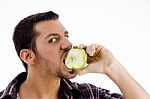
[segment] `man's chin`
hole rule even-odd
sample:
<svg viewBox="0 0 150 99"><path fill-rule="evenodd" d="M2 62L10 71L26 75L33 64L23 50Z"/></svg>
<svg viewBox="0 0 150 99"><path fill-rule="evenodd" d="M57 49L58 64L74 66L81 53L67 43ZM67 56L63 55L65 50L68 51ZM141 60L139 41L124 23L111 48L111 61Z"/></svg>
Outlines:
<svg viewBox="0 0 150 99"><path fill-rule="evenodd" d="M74 71L68 72L68 74L63 77L66 79L71 79L76 77L77 75L77 71L76 71L72 70Z"/></svg>
<svg viewBox="0 0 150 99"><path fill-rule="evenodd" d="M59 72L60 72L60 76L59 74L60 78L69 79L73 78L77 76L77 71L72 69L72 70L66 67L64 63L59 67L63 67L63 69L61 68ZM61 71L61 69L62 69L62 70ZM63 71L63 72L62 73L62 71Z"/></svg>
<svg viewBox="0 0 150 99"><path fill-rule="evenodd" d="M77 76L77 72L75 71L71 72L70 71L70 76L69 74L68 79L71 79L76 77Z"/></svg>

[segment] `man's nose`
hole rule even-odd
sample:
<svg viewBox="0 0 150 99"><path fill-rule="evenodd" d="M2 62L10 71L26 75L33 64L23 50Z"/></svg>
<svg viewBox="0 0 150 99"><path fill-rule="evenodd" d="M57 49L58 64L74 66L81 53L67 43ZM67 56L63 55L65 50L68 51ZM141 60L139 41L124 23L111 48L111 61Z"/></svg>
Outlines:
<svg viewBox="0 0 150 99"><path fill-rule="evenodd" d="M61 49L68 51L69 50L72 48L72 43L66 38L64 38L61 46Z"/></svg>

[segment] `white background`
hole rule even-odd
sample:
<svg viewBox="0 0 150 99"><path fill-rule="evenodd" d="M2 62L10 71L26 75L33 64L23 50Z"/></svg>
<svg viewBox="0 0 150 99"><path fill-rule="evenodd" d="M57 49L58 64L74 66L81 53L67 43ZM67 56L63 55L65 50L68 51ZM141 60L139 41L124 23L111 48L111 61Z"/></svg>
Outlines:
<svg viewBox="0 0 150 99"><path fill-rule="evenodd" d="M70 34L70 39L75 46L81 43L87 44L96 43L100 44L104 46L110 50L114 55L123 65L132 76L140 83L142 87L144 87L147 92L150 93L150 57L150 34L150 0L40 0L0 0L0 63L1 61L0 68L0 90L4 89L7 85L16 75L24 70L23 66L20 61L15 52L13 44L12 39L13 30L16 24L23 18L31 14L39 12L48 11L52 10L60 15L60 20L68 30ZM111 92L120 92L116 85L106 76L101 74L87 74L82 76L78 76L72 81L82 82L86 82L111 90Z"/></svg>

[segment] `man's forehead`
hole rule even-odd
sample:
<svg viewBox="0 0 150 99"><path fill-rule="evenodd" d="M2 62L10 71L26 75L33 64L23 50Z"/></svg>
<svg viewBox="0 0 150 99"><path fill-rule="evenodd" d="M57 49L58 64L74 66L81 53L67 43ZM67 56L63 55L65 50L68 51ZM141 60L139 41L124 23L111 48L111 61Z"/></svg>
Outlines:
<svg viewBox="0 0 150 99"><path fill-rule="evenodd" d="M38 32L47 32L47 31L52 32L56 32L59 31L57 32L62 31L66 31L66 30L63 25L62 25L60 21L56 20L45 20L47 21L42 21L38 23L34 26L34 29Z"/></svg>
<svg viewBox="0 0 150 99"><path fill-rule="evenodd" d="M45 20L47 21L42 21L36 24L34 28L36 32L40 33L41 36L45 36L43 37L46 38L52 36L65 35L69 35L68 31L66 31L66 30L63 25L62 25L60 21L56 20Z"/></svg>
<svg viewBox="0 0 150 99"><path fill-rule="evenodd" d="M35 24L34 28L36 29L40 28L53 27L55 27L53 26L60 24L58 25L63 25L57 20L43 20L45 21L41 21Z"/></svg>

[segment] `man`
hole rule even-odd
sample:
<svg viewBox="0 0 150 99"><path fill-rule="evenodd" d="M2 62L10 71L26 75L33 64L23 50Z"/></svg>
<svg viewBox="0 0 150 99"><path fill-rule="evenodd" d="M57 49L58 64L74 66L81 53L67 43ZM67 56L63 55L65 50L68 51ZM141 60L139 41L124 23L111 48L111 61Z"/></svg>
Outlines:
<svg viewBox="0 0 150 99"><path fill-rule="evenodd" d="M82 70L74 71L76 70L71 70L66 67L64 63L65 58L68 52L72 47L71 43L68 39L69 34L67 30L63 26L58 19L59 16L55 13L51 11L47 12L39 13L29 16L20 21L18 25L16 26L14 31L13 38L14 43L17 53L23 64L26 70L26 72L19 74L8 86L5 90L0 93L0 99L59 99L117 99L124 99L122 98L131 99L149 99L150 97L140 85L131 77L117 60L113 56L109 50L100 45L94 44L87 46L82 44L76 47L85 49L88 55L88 66ZM69 81L70 78L74 78L77 74L81 75L87 73L101 73L105 74L116 83L122 92L123 96L119 94L115 93L111 94L108 90L97 87L91 84L80 84Z"/></svg>

